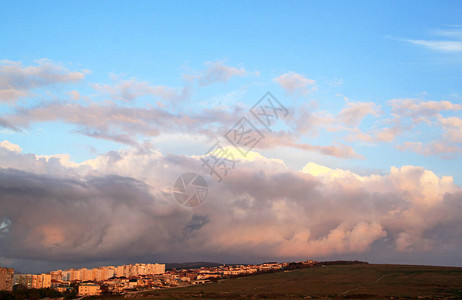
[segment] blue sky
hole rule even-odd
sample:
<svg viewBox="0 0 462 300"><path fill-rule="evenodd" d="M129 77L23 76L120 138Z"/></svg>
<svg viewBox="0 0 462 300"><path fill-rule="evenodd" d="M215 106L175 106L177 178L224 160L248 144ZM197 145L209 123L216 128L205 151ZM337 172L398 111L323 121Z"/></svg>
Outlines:
<svg viewBox="0 0 462 300"><path fill-rule="evenodd" d="M205 153L241 116L250 116L248 110L269 90L291 113L253 150L270 161L280 159L291 172L300 172L309 163L350 172L363 176L393 176L391 168L410 166L431 172L443 181L444 176L452 176L457 191L462 182L462 5L460 1L205 1L198 2L188 1L2 1L0 6L0 140L4 148L21 156L17 162L1 161L0 167L53 176L119 175L132 177L155 186L128 161L124 169L101 169L101 162L115 153L122 156L141 148L167 156L194 158ZM41 158L49 156L45 167L23 166L31 154L39 164ZM52 157L58 158L59 163L66 171L47 165ZM396 244L403 245L403 235L397 232ZM171 173L166 184L170 184L178 174Z"/></svg>
<svg viewBox="0 0 462 300"><path fill-rule="evenodd" d="M460 16L460 2L425 1L422 6L411 2L358 1L352 4L338 1L308 2L242 2L232 3L215 1L198 3L150 2L103 2L82 4L70 1L57 6L56 2L4 2L1 14L1 44L3 59L21 62L25 65L33 65L36 59L50 59L72 70L87 69L91 71L77 86L51 87L58 93L72 88L84 93L95 94L88 85L92 83L111 83L110 74L123 79L134 78L157 85L181 86L181 75L192 70L200 70L207 61L222 61L229 65L242 67L251 72L258 71L261 76L232 81L196 93L188 105L193 106L201 100L228 93L245 84L258 86L250 88L245 97L250 103L266 90L271 90L280 97L285 94L271 79L290 71L301 74L318 82L320 88L306 100L317 100L319 106L329 111L339 111L343 105L343 98L335 95L341 94L352 101L373 102L382 105L393 98L411 98L460 102L461 62L460 52L440 52L403 41L407 39L429 40L440 39L434 31L455 29ZM54 151L70 153L78 161L90 158L92 154L75 149L65 149L69 142L66 137L98 145L102 141L88 140L70 133L72 128L60 127L60 131L46 134L56 148L44 147L31 136L15 137L27 151L51 155ZM38 99L21 99L22 102L36 103ZM341 87L331 87L337 81L342 82ZM40 128L48 132L47 126L43 123ZM11 105L1 110L12 110ZM376 153L366 148L361 151ZM111 144L101 148L117 147ZM61 141L56 141L55 136L59 136ZM398 164L406 163L398 159Z"/></svg>

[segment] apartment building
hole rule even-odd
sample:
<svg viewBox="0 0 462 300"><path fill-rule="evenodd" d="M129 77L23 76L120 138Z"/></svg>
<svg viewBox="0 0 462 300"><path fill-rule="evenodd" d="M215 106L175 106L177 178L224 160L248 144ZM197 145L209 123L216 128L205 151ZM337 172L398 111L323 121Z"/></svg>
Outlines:
<svg viewBox="0 0 462 300"><path fill-rule="evenodd" d="M10 268L4 268L0 267L0 291L12 291L13 286L14 282L14 269Z"/></svg>
<svg viewBox="0 0 462 300"><path fill-rule="evenodd" d="M115 266L107 266L90 269L85 268L77 269L71 269L62 271L60 270L51 272L52 279L59 281L79 281L83 282L87 281L100 282L107 280L112 277L127 277L125 278L135 277L143 275L157 275L165 273L165 264L144 264L138 263L138 264Z"/></svg>
<svg viewBox="0 0 462 300"><path fill-rule="evenodd" d="M50 272L51 276L51 278L52 280L61 281L63 280L63 271L61 270L56 270L58 271L54 271Z"/></svg>
<svg viewBox="0 0 462 300"><path fill-rule="evenodd" d="M49 288L51 287L51 283L52 275L50 274L14 274L14 285L21 285L27 288L37 288L35 289L44 288Z"/></svg>

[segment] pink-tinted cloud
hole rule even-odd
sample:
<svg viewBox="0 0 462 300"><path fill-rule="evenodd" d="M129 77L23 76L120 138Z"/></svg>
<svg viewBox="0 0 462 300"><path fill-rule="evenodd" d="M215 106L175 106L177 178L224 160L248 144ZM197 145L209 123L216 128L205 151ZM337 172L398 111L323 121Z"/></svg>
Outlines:
<svg viewBox="0 0 462 300"><path fill-rule="evenodd" d="M462 141L462 119L458 117L449 117L445 118L441 116L438 120L445 131L445 138L450 141L456 143L461 143Z"/></svg>
<svg viewBox="0 0 462 300"><path fill-rule="evenodd" d="M397 146L396 148L403 151L410 151L426 156L440 155L443 158L448 159L452 159L458 154L462 154L462 150L459 146L452 145L447 142L443 141L433 141L427 144L420 142L411 142L407 141Z"/></svg>
<svg viewBox="0 0 462 300"><path fill-rule="evenodd" d="M273 79L276 82L281 85L281 87L285 90L287 94L291 95L300 96L306 95L312 91L316 89L315 80L309 79L303 75L292 72L288 72L278 77Z"/></svg>
<svg viewBox="0 0 462 300"><path fill-rule="evenodd" d="M0 61L0 102L14 102L18 99L29 95L34 88L48 86L59 83L74 83L83 79L88 71L79 71L81 72L72 71L62 66L55 64L48 60L37 60L38 66L23 66L21 62L5 61Z"/></svg>
<svg viewBox="0 0 462 300"><path fill-rule="evenodd" d="M371 102L358 102L354 103L350 102L347 102L347 105L339 114L340 119L348 126L358 126L361 122L364 117L370 114L378 118L379 109L375 103Z"/></svg>
<svg viewBox="0 0 462 300"><path fill-rule="evenodd" d="M437 116L441 111L458 111L462 110L462 105L458 104L454 104L448 101L426 101L426 102L416 99L393 99L388 102L392 108L392 112L397 116L402 117L409 117L415 122L430 122L429 118Z"/></svg>
<svg viewBox="0 0 462 300"><path fill-rule="evenodd" d="M181 101L186 101L190 96L191 91L189 85L181 88L174 88L166 86L153 86L146 82L137 80L134 78L120 81L114 85L100 84L92 84L93 88L105 94L109 95L111 99L123 101L134 101L136 98L149 95L166 101L175 103Z"/></svg>

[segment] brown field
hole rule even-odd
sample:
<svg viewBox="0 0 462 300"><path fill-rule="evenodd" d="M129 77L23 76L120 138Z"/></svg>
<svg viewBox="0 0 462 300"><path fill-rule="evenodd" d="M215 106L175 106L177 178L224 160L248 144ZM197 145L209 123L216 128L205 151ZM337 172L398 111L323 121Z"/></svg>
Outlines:
<svg viewBox="0 0 462 300"><path fill-rule="evenodd" d="M354 299L436 299L462 299L462 268L425 266L397 265L381 265L367 264L365 265L336 265L258 275L233 279L227 279L219 282L196 286L180 288L173 288L136 294L136 298L157 299L219 299L223 298L234 299L261 299L265 298L274 299L300 298L311 299L321 298L328 299L341 299L345 298Z"/></svg>

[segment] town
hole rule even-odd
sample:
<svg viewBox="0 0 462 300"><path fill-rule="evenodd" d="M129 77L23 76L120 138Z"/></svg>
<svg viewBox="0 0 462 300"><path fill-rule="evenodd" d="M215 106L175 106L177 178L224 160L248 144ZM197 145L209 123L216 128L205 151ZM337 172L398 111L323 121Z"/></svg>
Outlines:
<svg viewBox="0 0 462 300"><path fill-rule="evenodd" d="M37 274L18 274L11 268L0 267L0 291L12 291L17 288L36 289L53 289L63 294L74 295L79 297L100 295L123 294L164 288L179 287L191 285L203 284L223 279L282 270L290 266L312 266L318 262L307 260L299 263L286 263L270 262L252 265L223 265L215 267L202 267L195 269L174 269L166 271L165 264L147 264L141 263L117 266L107 266L90 269L84 268L78 269L58 270L47 273Z"/></svg>

